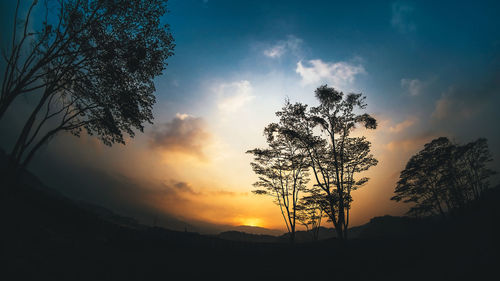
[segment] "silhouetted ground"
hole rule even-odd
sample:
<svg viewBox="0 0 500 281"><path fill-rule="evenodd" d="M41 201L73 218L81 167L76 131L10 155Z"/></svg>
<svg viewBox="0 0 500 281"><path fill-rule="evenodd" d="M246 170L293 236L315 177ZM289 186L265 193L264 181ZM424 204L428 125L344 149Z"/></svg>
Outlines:
<svg viewBox="0 0 500 281"><path fill-rule="evenodd" d="M50 190L25 186L17 186L8 197L1 197L1 227L0 280L267 280L271 279L332 280L450 280L465 279L478 280L485 279L491 273L496 274L499 256L498 229L500 214L500 189L496 188L487 193L483 200L452 218L443 219L433 218L419 220L406 218L386 217L375 218L361 230L357 238L344 242L333 239L298 244L294 246L284 243L255 243L224 240L216 237L143 226L125 218L100 212L94 212Z"/></svg>

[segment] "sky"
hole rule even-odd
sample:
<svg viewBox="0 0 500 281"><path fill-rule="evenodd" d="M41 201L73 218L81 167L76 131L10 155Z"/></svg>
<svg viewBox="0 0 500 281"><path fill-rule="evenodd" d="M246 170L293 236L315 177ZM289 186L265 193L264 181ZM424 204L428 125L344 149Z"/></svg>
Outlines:
<svg viewBox="0 0 500 281"><path fill-rule="evenodd" d="M368 171L369 183L355 192L351 215L351 226L367 223L372 217L386 215L403 215L409 206L390 201L399 175L409 158L435 137L446 136L458 143L466 143L481 137L487 138L494 160L492 167L500 172L500 132L498 128L500 97L500 20L497 16L500 4L494 1L267 1L169 0L169 12L162 20L170 25L176 46L163 75L155 78L157 102L154 107L155 122L126 144L106 147L93 137L83 135L79 138L62 134L53 139L35 158L30 168L44 183L73 198L104 206L120 214L131 216L146 224L157 223L166 227L182 229L187 225L203 232L217 231L231 226L248 225L284 230L280 212L270 199L251 193L256 177L250 168L251 156L244 151L265 145L263 130L266 125L277 120L274 113L282 107L286 99L315 106L314 90L323 83L345 92L362 92L367 98L367 111L378 120L379 126L375 131L356 131L372 141L372 152L380 163ZM1 147L7 151L12 147L13 137L27 117L22 113L33 104L23 98L0 122L2 132ZM2 35L10 31L12 3L2 3ZM498 184L498 176L491 181Z"/></svg>

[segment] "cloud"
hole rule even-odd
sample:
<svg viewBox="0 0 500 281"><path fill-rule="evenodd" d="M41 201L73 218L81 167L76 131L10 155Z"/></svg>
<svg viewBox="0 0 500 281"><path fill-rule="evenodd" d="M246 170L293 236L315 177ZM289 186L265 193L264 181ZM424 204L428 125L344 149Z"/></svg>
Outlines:
<svg viewBox="0 0 500 281"><path fill-rule="evenodd" d="M436 119L441 120L447 118L450 114L453 102L452 101L449 97L443 96L438 100L437 100L435 104L435 108L431 116Z"/></svg>
<svg viewBox="0 0 500 281"><path fill-rule="evenodd" d="M479 77L472 75L473 79L468 77L457 80L457 83L449 86L447 90L443 91L440 96L435 102L434 110L431 115L434 120L443 121L447 121L444 124L450 125L449 121L454 121L454 123L460 126L460 131L467 128L462 121L468 121L473 123L478 121L478 125L472 125L471 129L487 128L489 126L484 126L485 120L498 119L498 105L500 102L500 71L495 69L490 71Z"/></svg>
<svg viewBox="0 0 500 281"><path fill-rule="evenodd" d="M392 4L392 12L391 23L392 27L399 31L399 32L404 34L416 31L417 28L415 23L412 20L414 9L413 5L408 3L396 2Z"/></svg>
<svg viewBox="0 0 500 281"><path fill-rule="evenodd" d="M467 105L464 101L456 99L450 96L443 95L440 99L436 101L434 110L431 116L435 119L439 120L452 119L456 120L467 119L471 118L475 113L477 109L472 106Z"/></svg>
<svg viewBox="0 0 500 281"><path fill-rule="evenodd" d="M314 60L310 60L306 63L310 66L303 65L302 61L297 62L296 72L300 75L302 79L301 83L304 85L313 84L317 84L321 82L328 82L332 84L336 87L342 87L352 83L354 80L356 75L365 73L365 68L361 65L353 65L346 62L324 62L319 59Z"/></svg>
<svg viewBox="0 0 500 281"><path fill-rule="evenodd" d="M247 196L250 194L247 192L239 192L221 189L215 188L203 188L200 190L195 190L190 183L171 179L161 183L162 187L163 193L167 194L171 196L177 196L190 195L191 200L193 200L197 197L206 197L210 196L215 197L230 197ZM184 200L187 199L183 196Z"/></svg>
<svg viewBox="0 0 500 281"><path fill-rule="evenodd" d="M186 120L188 118L194 118L193 116L185 113L176 113L176 118L180 119L181 120Z"/></svg>
<svg viewBox="0 0 500 281"><path fill-rule="evenodd" d="M216 196L235 197L238 196L247 196L250 194L247 192L237 192L225 190L216 190L214 191L209 192L209 194Z"/></svg>
<svg viewBox="0 0 500 281"><path fill-rule="evenodd" d="M469 119L478 111L478 107L477 100L471 100L467 101L460 97L455 88L451 87L448 91L442 93L441 97L435 103L435 107L431 117L438 120L444 120L449 119L456 120Z"/></svg>
<svg viewBox="0 0 500 281"><path fill-rule="evenodd" d="M178 113L172 121L158 125L153 130L150 135L150 146L154 148L159 148L166 151L183 153L193 155L201 159L205 159L204 151L203 150L207 143L211 138L211 134L207 132L205 123L202 119L186 114L180 114Z"/></svg>
<svg viewBox="0 0 500 281"><path fill-rule="evenodd" d="M264 55L271 58L278 58L282 56L284 54L286 46L282 44L278 44L268 49L264 50Z"/></svg>
<svg viewBox="0 0 500 281"><path fill-rule="evenodd" d="M385 145L385 148L390 151L396 151L400 153L404 151L408 152L411 151L415 151L419 148L423 147L424 144L427 143L436 137L434 134L430 133L424 133L418 136L407 138L399 140L395 140L390 142Z"/></svg>
<svg viewBox="0 0 500 281"><path fill-rule="evenodd" d="M218 108L220 111L228 113L235 112L254 99L256 97L252 93L252 87L250 82L246 80L242 80L242 81L230 83L223 83L217 86L215 90L218 96Z"/></svg>
<svg viewBox="0 0 500 281"><path fill-rule="evenodd" d="M286 40L282 40L278 41L275 45L270 47L270 48L264 50L263 53L266 56L272 58L279 58L287 52L291 52L293 54L297 54L300 49L300 47L303 42L303 40L299 38L292 35L289 35Z"/></svg>
<svg viewBox="0 0 500 281"><path fill-rule="evenodd" d="M193 190L192 186L188 183L182 181L178 181L170 180L169 184L168 182L163 184L166 189L176 194L183 193L195 195L198 195L199 193Z"/></svg>
<svg viewBox="0 0 500 281"><path fill-rule="evenodd" d="M418 79L414 79L404 78L402 79L401 80L401 86L402 88L407 90L410 96L416 96L420 95L423 89L426 85L426 84Z"/></svg>
<svg viewBox="0 0 500 281"><path fill-rule="evenodd" d="M389 127L389 131L393 133L399 133L410 127L414 125L418 120L416 117L412 117L408 119L393 126Z"/></svg>

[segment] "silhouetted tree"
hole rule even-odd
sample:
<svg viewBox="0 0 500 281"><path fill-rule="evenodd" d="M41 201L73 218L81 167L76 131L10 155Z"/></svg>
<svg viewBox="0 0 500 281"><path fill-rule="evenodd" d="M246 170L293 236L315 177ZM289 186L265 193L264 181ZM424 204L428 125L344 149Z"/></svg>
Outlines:
<svg viewBox="0 0 500 281"><path fill-rule="evenodd" d="M33 23L32 12L39 1L33 1L23 22L18 19L20 1L18 1L15 16L14 26L9 54L4 54L6 61L0 99L0 120L15 99L26 94L32 99L38 99L18 138L10 155L12 164L16 167L26 166L40 147L59 132L66 131L78 137L83 130L90 135L98 135L104 144L125 143L124 132L133 138L135 129L142 131L144 122L153 122L152 107L155 101L153 78L161 74L166 65L165 60L172 55L174 44L168 26L159 22L166 11L166 0L80 0L52 1L44 1L44 15L41 23ZM33 32L29 26L40 27Z"/></svg>
<svg viewBox="0 0 500 281"><path fill-rule="evenodd" d="M324 211L324 206L326 206L324 198L321 194L321 190L314 188L307 191L308 195L304 196L299 200L297 208L297 219L301 224L305 226L307 231L311 233L314 241L318 240L319 232L322 220L326 215Z"/></svg>
<svg viewBox="0 0 500 281"><path fill-rule="evenodd" d="M264 133L266 137L268 148L262 149L255 149L246 151L254 156L254 160L251 164L253 171L259 176L259 180L253 184L257 189L253 191L256 194L273 196L275 202L279 207L289 233L291 242L295 241L296 224L298 217L298 202L300 198L300 193L306 190L306 185L309 180L308 173L309 165L307 156L296 140L282 133L283 129L286 125L282 123L272 123L265 128Z"/></svg>
<svg viewBox="0 0 500 281"><path fill-rule="evenodd" d="M492 161L488 148L486 139L480 139L462 146L454 144L446 137L440 137L424 145L424 149L411 157L401 174L395 190L395 195L390 200L401 201L414 204L407 213L414 216L433 215L439 214L444 217L448 212L460 209L469 202L479 199L481 195L489 186L488 179L494 172L486 167L487 163Z"/></svg>
<svg viewBox="0 0 500 281"><path fill-rule="evenodd" d="M330 87L324 85L316 89L315 94L321 105L307 110L307 106L298 103L294 105L289 104L283 111L277 114L292 124L286 134L298 139L308 154L316 184L323 192L324 197L328 203L328 207L325 211L335 228L339 239L346 239L349 220L349 211L352 201L351 192L367 182L368 178L356 179L355 175L378 163L370 153L370 143L364 138L350 138L350 135L359 123L367 129L374 129L378 126L376 120L368 114L357 114L356 110L366 109L365 97L360 94L351 93L346 95ZM320 134L315 133L318 126L320 130Z"/></svg>
<svg viewBox="0 0 500 281"><path fill-rule="evenodd" d="M490 183L488 182L488 178L496 173L496 172L488 168L487 164L493 160L485 138L480 138L475 141L461 146L457 146L455 150L453 159L455 164L453 178L458 180L453 184L457 185L456 189L462 190L462 195L457 196L459 200L469 201L479 199L484 191L490 187ZM456 206L461 206L460 201Z"/></svg>
<svg viewBox="0 0 500 281"><path fill-rule="evenodd" d="M405 203L414 202L415 206L410 209L410 213L415 215L426 214L438 214L445 215L445 206L446 198L445 189L442 184L446 182L447 173L453 148L453 144L445 137L441 137L436 139L425 145L423 150L410 158L405 168L401 173L395 192L397 194L391 200L401 201L402 199Z"/></svg>
<svg viewBox="0 0 500 281"><path fill-rule="evenodd" d="M350 211L350 205L352 201L351 191L357 190L368 182L369 178L363 177L358 179L354 178L356 174L367 170L371 167L377 165L378 162L370 152L371 143L364 137L353 137L351 138L345 138L343 148L343 160L342 160L344 167L342 175L344 179L343 181L345 186L346 202L347 207L345 213L344 228L345 232L344 236L347 237L347 231L349 223Z"/></svg>

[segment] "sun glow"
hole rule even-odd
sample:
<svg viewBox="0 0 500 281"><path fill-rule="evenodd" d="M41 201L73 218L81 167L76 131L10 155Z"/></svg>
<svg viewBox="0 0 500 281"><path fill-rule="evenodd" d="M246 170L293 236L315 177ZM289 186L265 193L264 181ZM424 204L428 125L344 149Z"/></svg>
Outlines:
<svg viewBox="0 0 500 281"><path fill-rule="evenodd" d="M242 225L258 227L263 227L262 220L258 218L242 218L238 220L239 224Z"/></svg>

